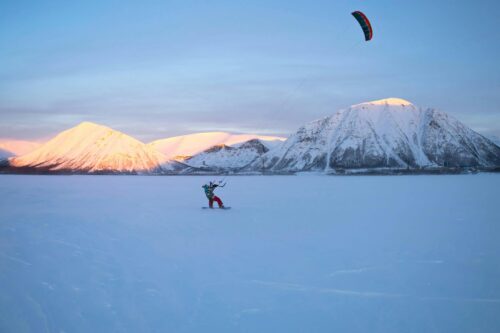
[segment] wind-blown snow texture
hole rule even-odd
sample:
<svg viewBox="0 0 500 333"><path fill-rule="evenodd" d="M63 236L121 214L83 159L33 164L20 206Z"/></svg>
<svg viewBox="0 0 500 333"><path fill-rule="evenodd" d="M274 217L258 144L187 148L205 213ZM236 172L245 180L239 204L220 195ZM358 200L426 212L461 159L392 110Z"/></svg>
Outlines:
<svg viewBox="0 0 500 333"><path fill-rule="evenodd" d="M459 176L331 177L315 176L229 177L227 186L217 192L232 209L228 211L199 209L207 203L200 185L209 180L205 177L77 176L0 176L0 332L384 332L500 332L500 237L498 199L500 195L500 174L480 174Z"/></svg>
<svg viewBox="0 0 500 333"><path fill-rule="evenodd" d="M302 127L279 148L263 156L263 161L255 161L254 169L259 169L264 165L266 169L273 171L330 171L334 169L382 168L403 169L410 169L452 167L500 167L500 147L445 113L432 109L422 109L402 99L392 98L359 104L338 112L332 116L309 123Z"/></svg>

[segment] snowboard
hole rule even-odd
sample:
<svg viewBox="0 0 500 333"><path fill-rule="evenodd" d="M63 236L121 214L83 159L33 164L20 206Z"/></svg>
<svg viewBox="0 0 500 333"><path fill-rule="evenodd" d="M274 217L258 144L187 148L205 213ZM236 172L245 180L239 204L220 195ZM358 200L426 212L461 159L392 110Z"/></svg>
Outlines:
<svg viewBox="0 0 500 333"><path fill-rule="evenodd" d="M226 206L222 208L216 207L212 208L215 210L215 209L219 209L226 210L231 209L231 207L228 207ZM204 207L201 208L203 209L212 209L209 207L204 206Z"/></svg>

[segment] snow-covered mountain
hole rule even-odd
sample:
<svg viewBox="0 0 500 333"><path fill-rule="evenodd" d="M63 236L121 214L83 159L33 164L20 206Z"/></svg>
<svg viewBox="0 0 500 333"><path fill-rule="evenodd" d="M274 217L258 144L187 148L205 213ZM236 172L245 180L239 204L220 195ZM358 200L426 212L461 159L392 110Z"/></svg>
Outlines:
<svg viewBox="0 0 500 333"><path fill-rule="evenodd" d="M500 137L495 135L487 135L486 137L491 141L496 144L496 145L500 147Z"/></svg>
<svg viewBox="0 0 500 333"><path fill-rule="evenodd" d="M136 173L161 171L160 167L162 163L167 166L165 156L143 143L129 136L108 127L88 122L83 122L77 126L61 133L34 151L23 156L11 158L9 162L11 167L22 168L33 168L46 171L61 171L94 173L107 172L119 172Z"/></svg>
<svg viewBox="0 0 500 333"><path fill-rule="evenodd" d="M0 148L0 160L6 159L10 157L14 156L16 155L12 152L8 150Z"/></svg>
<svg viewBox="0 0 500 333"><path fill-rule="evenodd" d="M333 172L340 169L367 169L382 168L405 169L468 167L490 168L500 166L500 148L492 142L445 113L432 109L422 109L405 100L397 98L391 98L355 105L340 111L333 115L304 125L280 147L269 152L252 164L252 169L263 169L276 172L320 171Z"/></svg>
<svg viewBox="0 0 500 333"><path fill-rule="evenodd" d="M154 141L148 144L150 146L162 153L168 158L182 156L186 157L193 156L215 146L225 145L229 146L255 139L258 139L262 141L283 141L287 138L272 136L266 136L251 134L235 134L224 132L205 132L173 137Z"/></svg>
<svg viewBox="0 0 500 333"><path fill-rule="evenodd" d="M10 152L11 156L20 156L28 153L35 150L43 144L39 142L21 140L7 139L0 139L0 149Z"/></svg>
<svg viewBox="0 0 500 333"><path fill-rule="evenodd" d="M1 155L11 155L9 151L0 152L1 168L8 173L11 167L16 172L30 172L34 170L54 172L101 173L154 173L185 174L211 172L261 172L272 173L314 171L330 173L387 170L408 170L412 172L473 168L477 169L500 170L500 147L490 140L472 130L447 114L433 109L423 109L397 97L354 105L331 116L306 124L285 141L279 137L233 134L221 132L201 133L156 141L147 145L127 135L104 126L86 122L61 133L51 140L29 153L16 157L10 157L7 165Z"/></svg>
<svg viewBox="0 0 500 333"><path fill-rule="evenodd" d="M270 150L270 149L282 143L282 141L265 141L257 139L253 139L248 141L230 146L224 145L217 145L210 148L201 153L183 160L184 163L192 167L196 168L213 170L236 171L248 165Z"/></svg>

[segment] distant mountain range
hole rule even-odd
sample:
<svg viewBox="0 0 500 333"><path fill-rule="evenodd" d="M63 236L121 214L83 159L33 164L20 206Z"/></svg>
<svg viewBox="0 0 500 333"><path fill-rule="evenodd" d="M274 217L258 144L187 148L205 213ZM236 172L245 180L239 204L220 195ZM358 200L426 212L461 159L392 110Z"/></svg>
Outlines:
<svg viewBox="0 0 500 333"><path fill-rule="evenodd" d="M0 139L0 158L5 157L20 156L28 153L41 146L43 143L37 142L20 140L6 139Z"/></svg>
<svg viewBox="0 0 500 333"><path fill-rule="evenodd" d="M286 138L273 136L266 136L251 134L235 134L224 132L205 132L203 133L196 133L187 135L172 137L151 142L148 145L162 153L168 158L185 157L193 156L206 150L214 146L223 145L229 146L249 141L250 140L256 139L264 141L284 141Z"/></svg>
<svg viewBox="0 0 500 333"><path fill-rule="evenodd" d="M206 170L204 166L198 168L182 163L193 156L206 150L210 151L214 145L227 147L233 150L228 145L239 144L245 141L261 140L270 144L274 142L282 142L286 138L269 136L262 136L250 134L235 134L220 132L197 133L183 136L164 139L145 144L125 134L107 127L89 122L84 122L59 134L44 144L38 145L34 144L30 152L18 156L10 151L0 149L0 159L8 159L8 163L1 164L4 171L26 173L76 173L105 174L123 173L134 174L153 174L187 172L191 170Z"/></svg>
<svg viewBox="0 0 500 333"><path fill-rule="evenodd" d="M500 147L492 141L477 133L445 113L432 109L420 108L403 99L391 98L355 105L340 111L331 116L306 124L288 138L219 132L200 133L164 139L145 144L127 135L104 126L86 122L61 133L51 140L29 152L20 156L11 157L12 153L0 151L0 158L4 158L2 172L39 173L119 173L142 174L259 173L279 173L318 172L330 174L460 172L479 170L499 171L500 167Z"/></svg>

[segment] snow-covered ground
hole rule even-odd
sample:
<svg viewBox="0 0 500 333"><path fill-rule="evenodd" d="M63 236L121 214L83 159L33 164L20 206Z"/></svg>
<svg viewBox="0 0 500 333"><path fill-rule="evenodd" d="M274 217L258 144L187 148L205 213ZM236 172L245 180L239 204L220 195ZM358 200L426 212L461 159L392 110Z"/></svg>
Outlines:
<svg viewBox="0 0 500 333"><path fill-rule="evenodd" d="M362 176L340 177L318 176L231 177L219 194L231 210L201 210L206 204L201 186L208 177L100 176L0 176L0 332L496 332L500 332L500 174L480 174L452 176Z"/></svg>

